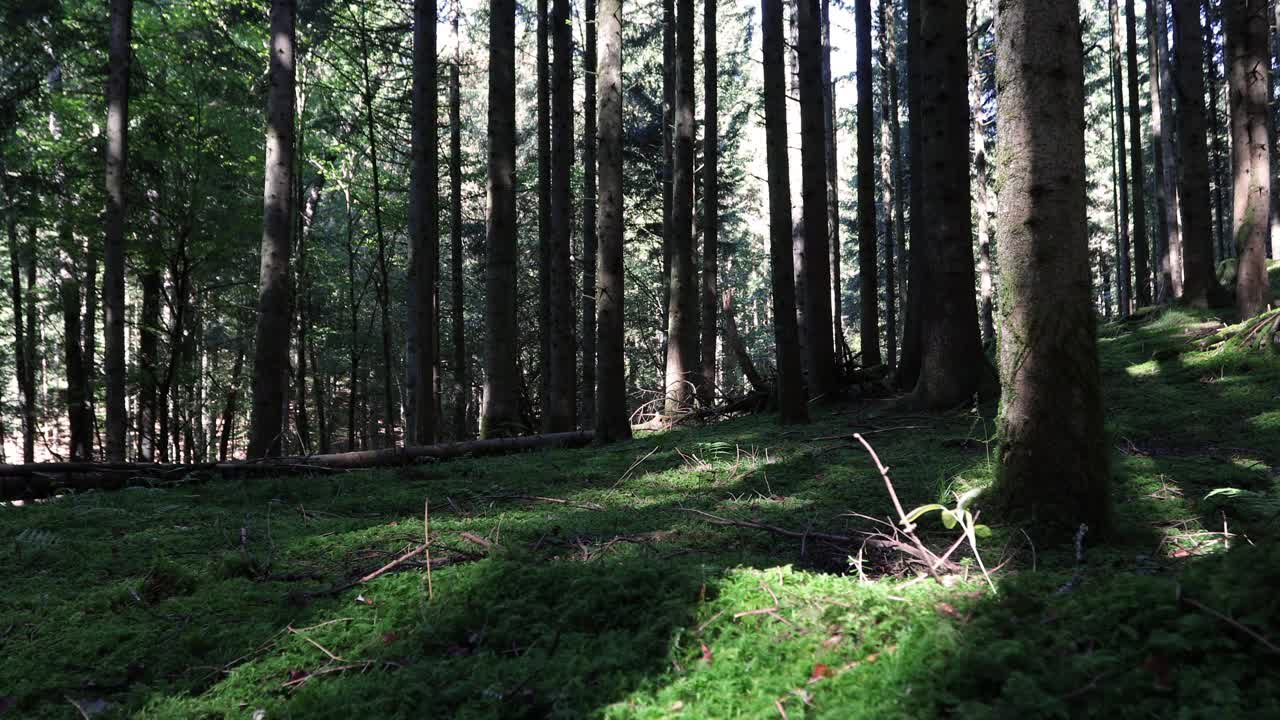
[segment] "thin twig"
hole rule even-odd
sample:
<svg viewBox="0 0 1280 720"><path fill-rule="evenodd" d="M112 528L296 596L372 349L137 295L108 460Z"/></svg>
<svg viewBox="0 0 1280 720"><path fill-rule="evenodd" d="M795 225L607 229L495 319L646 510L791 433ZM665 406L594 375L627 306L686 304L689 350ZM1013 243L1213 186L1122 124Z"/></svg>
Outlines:
<svg viewBox="0 0 1280 720"><path fill-rule="evenodd" d="M432 570L432 566L429 548L430 547L429 530L429 498L424 499L424 542L426 566L426 575L428 590L428 602L430 603L433 599Z"/></svg>
<svg viewBox="0 0 1280 720"><path fill-rule="evenodd" d="M1263 645L1273 653L1280 654L1280 648L1266 637L1238 621L1192 598L1181 595L1179 586L1179 600L1188 604L1220 620L1245 633Z"/></svg>

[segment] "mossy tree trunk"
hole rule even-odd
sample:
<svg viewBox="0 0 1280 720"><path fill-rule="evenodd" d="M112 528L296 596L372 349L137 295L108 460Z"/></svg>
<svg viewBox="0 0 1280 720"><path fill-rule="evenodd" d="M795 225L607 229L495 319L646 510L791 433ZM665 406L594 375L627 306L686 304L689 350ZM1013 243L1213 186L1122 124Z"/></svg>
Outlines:
<svg viewBox="0 0 1280 720"><path fill-rule="evenodd" d="M1233 183L1233 212L1232 233L1239 257L1236 286L1236 305L1242 318L1252 317L1267 309L1271 299L1265 258L1271 208L1268 87L1271 75L1267 4L1266 0L1238 0L1225 3Z"/></svg>
<svg viewBox="0 0 1280 720"><path fill-rule="evenodd" d="M996 496L1013 518L1032 521L1043 531L1074 529L1080 522L1104 530L1110 516L1108 445L1105 441L1094 313L1091 300L1084 139L1084 79L1079 8L1076 0L1005 0L998 5L997 44L999 171L1003 179L996 235L1003 270L1000 335L1000 368L1004 391L1000 417L1000 451Z"/></svg>

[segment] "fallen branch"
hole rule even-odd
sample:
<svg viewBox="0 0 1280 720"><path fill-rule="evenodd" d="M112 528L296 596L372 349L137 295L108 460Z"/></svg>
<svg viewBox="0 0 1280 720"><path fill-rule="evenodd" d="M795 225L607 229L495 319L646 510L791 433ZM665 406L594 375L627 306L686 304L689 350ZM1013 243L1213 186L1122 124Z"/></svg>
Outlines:
<svg viewBox="0 0 1280 720"><path fill-rule="evenodd" d="M79 462L0 465L0 501L39 499L66 490L82 491L91 489L112 490L134 485L153 485L208 476L227 477L255 477L313 473L330 473L365 468L409 465L426 459L442 460L472 455L491 455L554 447L581 447L591 443L593 432L578 431L375 450L330 454L215 463L175 464L129 463L93 463Z"/></svg>

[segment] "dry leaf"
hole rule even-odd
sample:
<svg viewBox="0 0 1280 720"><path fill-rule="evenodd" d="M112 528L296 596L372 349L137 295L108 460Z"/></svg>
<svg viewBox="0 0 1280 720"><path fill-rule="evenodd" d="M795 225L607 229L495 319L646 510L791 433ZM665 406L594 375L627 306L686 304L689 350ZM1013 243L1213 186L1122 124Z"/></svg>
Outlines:
<svg viewBox="0 0 1280 720"><path fill-rule="evenodd" d="M823 679L833 677L834 673L830 667L825 664L819 663L814 666L808 681L811 684L819 681Z"/></svg>

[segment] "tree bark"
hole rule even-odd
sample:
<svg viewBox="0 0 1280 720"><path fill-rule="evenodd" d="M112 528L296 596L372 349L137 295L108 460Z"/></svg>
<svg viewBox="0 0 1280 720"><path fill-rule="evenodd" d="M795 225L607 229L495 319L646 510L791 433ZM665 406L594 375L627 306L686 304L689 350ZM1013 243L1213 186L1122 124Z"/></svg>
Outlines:
<svg viewBox="0 0 1280 720"><path fill-rule="evenodd" d="M370 46L370 32L362 5L360 20L361 100L365 116L365 127L371 172L376 248L376 263L378 281L376 285L382 355L383 417L384 443L389 447L396 445L396 429L399 424L399 401L393 389L392 329L389 314L390 298L388 257L388 248L384 229L380 169L377 148L377 128L374 110L377 88L373 82L369 64Z"/></svg>
<svg viewBox="0 0 1280 720"><path fill-rule="evenodd" d="M295 425L303 448L310 453L311 446L311 430L307 407L308 350L310 345L309 331L311 322L311 273L308 257L310 241L319 202L325 182L324 174L320 174L312 181L303 200L301 215L299 219L298 258L298 323L296 340Z"/></svg>
<svg viewBox="0 0 1280 720"><path fill-rule="evenodd" d="M779 417L782 424L808 423L808 415L798 342L792 248L791 194L788 161L786 108L786 72L784 62L784 40L782 0L761 0L765 120L772 272L773 318L778 379L777 386Z"/></svg>
<svg viewBox="0 0 1280 720"><path fill-rule="evenodd" d="M999 425L1001 447L995 493L1013 517L1032 520L1045 534L1061 539L1085 522L1093 532L1107 529L1110 516L1108 446L1105 436L1095 324L1090 291L1084 128L1084 80L1079 7L1077 0L1004 0L997 5L998 126L1000 135L999 174L1002 179L997 239L1002 268L1000 367L1004 390Z"/></svg>
<svg viewBox="0 0 1280 720"><path fill-rule="evenodd" d="M974 200L977 223L978 265L980 330L984 344L993 344L995 340L993 316L993 292L990 221L991 206L989 201L987 145L985 127L988 123L985 108L985 85L983 80L981 56L982 50L981 39L989 25L980 26L979 3L975 1L970 8L969 73L969 101L971 109L972 125Z"/></svg>
<svg viewBox="0 0 1280 720"><path fill-rule="evenodd" d="M1181 155L1178 171L1180 207L1182 224L1183 284L1182 301L1194 307L1208 307L1223 304L1223 293L1215 275L1209 180L1209 168L1206 132L1203 65L1199 0L1173 0L1176 62L1179 77L1175 85L1178 95L1178 143Z"/></svg>
<svg viewBox="0 0 1280 720"><path fill-rule="evenodd" d="M1132 311L1132 287L1130 263L1129 204L1129 182L1124 91L1121 62L1125 55L1120 32L1121 24L1117 0L1109 0L1109 21L1112 40L1109 59L1112 78L1112 95L1115 120L1115 150L1118 173L1117 188L1119 199L1119 235L1117 239L1117 265L1116 270L1118 313L1120 319L1127 319Z"/></svg>
<svg viewBox="0 0 1280 720"><path fill-rule="evenodd" d="M6 224L10 271L10 296L12 304L16 380L21 397L22 455L24 462L33 462L36 427L35 407L34 340L36 329L24 314L24 297L32 292L30 283L24 292L22 277L22 263L24 255L32 252L32 248L22 247L17 233L17 212L12 181L0 158L0 175L6 202Z"/></svg>
<svg viewBox="0 0 1280 720"><path fill-rule="evenodd" d="M922 235L912 239L920 244L912 265L918 265L917 288L930 293L913 306L919 312L920 354L919 374L910 403L921 408L944 409L971 402L975 395L993 395L994 371L983 353L979 332L975 287L968 150L970 126L967 93L966 1L962 0L939 0L922 4L919 122L927 124L921 128L920 161L921 183L919 211Z"/></svg>
<svg viewBox="0 0 1280 720"><path fill-rule="evenodd" d="M697 290L693 253L694 147L694 0L677 0L674 131L674 153L671 245L670 300L667 317L668 335L664 389L666 415L675 415L689 406L698 380L697 352L699 335L696 318Z"/></svg>
<svg viewBox="0 0 1280 720"><path fill-rule="evenodd" d="M732 352L753 390L759 393L771 393L772 391L767 382L757 369L737 328L733 305L733 289L725 288L721 295L721 307L723 314L723 335L729 348Z"/></svg>
<svg viewBox="0 0 1280 720"><path fill-rule="evenodd" d="M856 69L857 81L857 175L857 191L859 234L860 324L860 340L863 366L877 366L883 363L880 347L879 326L879 293L877 251L877 224L876 211L874 115L871 57L871 17L870 0L855 0Z"/></svg>
<svg viewBox="0 0 1280 720"><path fill-rule="evenodd" d="M486 288L485 382L480 436L486 438L518 434L523 426L520 413L520 378L517 366L517 341L515 156L515 0L493 0L490 4L490 25L488 133L489 137Z"/></svg>
<svg viewBox="0 0 1280 720"><path fill-rule="evenodd" d="M809 358L808 366L810 391L815 398L830 397L839 390L832 328L831 277L829 261L830 239L828 234L827 175L824 135L824 91L822 85L821 14L819 0L798 0L797 7L800 96L802 213L805 263L805 348ZM874 282L874 271L871 279L863 278L863 283Z"/></svg>
<svg viewBox="0 0 1280 720"><path fill-rule="evenodd" d="M1215 8L1213 0L1206 0L1205 13L1206 22L1203 27L1205 78L1209 98L1206 111L1207 131L1211 146L1209 163L1212 192L1214 246L1217 260L1233 257L1235 253L1227 228L1229 222L1224 197L1229 184L1226 177L1227 151L1225 147L1220 100L1216 36L1213 30L1213 20L1221 14L1221 5Z"/></svg>
<svg viewBox="0 0 1280 720"><path fill-rule="evenodd" d="M1271 78L1267 0L1236 0L1225 4L1233 184L1233 212L1232 233L1239 257L1236 286L1236 305L1241 318L1250 318L1266 310L1271 302L1266 257L1272 197L1271 190L1269 140L1270 117L1268 99L1268 88Z"/></svg>
<svg viewBox="0 0 1280 720"><path fill-rule="evenodd" d="M703 227L701 321L701 341L700 346L702 404L709 407L714 401L715 393L718 301L719 229L719 163L717 10L718 0L705 0L704 25L704 78Z"/></svg>
<svg viewBox="0 0 1280 720"><path fill-rule="evenodd" d="M922 67L924 63L921 32L921 0L906 0L907 12L907 49L908 163L908 205L910 209L909 245L904 256L906 267L898 270L907 279L907 290L905 296L901 356L897 367L896 382L901 389L911 389L916 386L921 368L924 288L921 276L924 264L922 257L925 245L924 217L921 205L921 193L923 178L921 159L922 128L924 124L921 113Z"/></svg>
<svg viewBox="0 0 1280 720"><path fill-rule="evenodd" d="M897 257L902 253L903 211L900 184L900 170L897 61L895 22L895 12L888 0L882 0L876 5L880 28L881 110L880 182L884 195L885 269L886 354L885 361L890 368L896 367L898 344L898 328Z"/></svg>
<svg viewBox="0 0 1280 720"><path fill-rule="evenodd" d="M1134 0L1125 0L1127 47L1127 73L1131 162L1133 185L1133 249L1134 303L1142 308L1152 303L1150 262L1147 241L1147 234L1144 154L1143 149L1138 67L1137 24Z"/></svg>
<svg viewBox="0 0 1280 720"><path fill-rule="evenodd" d="M449 110L450 116L450 210L453 359L453 370L455 386L454 419L455 438L462 439L469 435L468 410L470 394L469 361L466 339L464 277L464 255L462 231L461 119L460 84L461 44L458 30L460 9L456 8L453 16L454 58L450 68Z"/></svg>
<svg viewBox="0 0 1280 720"><path fill-rule="evenodd" d="M842 256L839 203L838 141L835 88L831 64L831 33L830 10L831 0L822 0L823 77L824 99L824 148L827 160L828 230L830 234L831 293L833 340L837 354L846 346L844 334Z"/></svg>
<svg viewBox="0 0 1280 720"><path fill-rule="evenodd" d="M1155 229L1152 248L1152 267L1155 284L1154 301L1162 305L1172 300L1172 277L1169 259L1170 229L1169 207L1171 199L1166 188L1165 178L1168 174L1165 167L1164 148L1167 117L1163 110L1164 98L1168 90L1162 86L1160 68L1162 61L1158 45L1157 33L1164 32L1164 26L1157 17L1156 0L1146 0L1147 39L1149 66L1150 123L1151 127L1155 204ZM1164 0L1160 0L1160 17L1162 20Z"/></svg>
<svg viewBox="0 0 1280 720"><path fill-rule="evenodd" d="M597 233L597 70L597 24L595 0L585 0L584 94L583 177L582 223L583 245L582 263L583 267L581 349L581 389L582 427L595 426L596 384L596 290L596 270L598 248Z"/></svg>
<svg viewBox="0 0 1280 720"><path fill-rule="evenodd" d="M103 294L104 298L106 415L106 456L109 461L123 461L126 455L127 441L125 342L124 328L125 246L128 117L132 18L132 0L112 0L110 10L109 70L107 89L107 124L106 186L107 200L105 223Z"/></svg>
<svg viewBox="0 0 1280 720"><path fill-rule="evenodd" d="M599 193L596 316L598 339L596 374L595 442L603 444L631 438L631 429L627 410L624 348L623 177L623 61L623 0L599 0L598 14L595 18L599 40L595 80L599 99L598 118L598 156Z"/></svg>
<svg viewBox="0 0 1280 720"><path fill-rule="evenodd" d="M1166 222L1168 229L1167 258L1166 266L1161 269L1169 275L1170 301L1182 299L1184 287L1184 270L1183 266L1184 240L1182 221L1180 189L1178 180L1180 161L1178 148L1179 138L1177 118L1174 113L1173 99L1177 91L1173 77L1173 61L1168 43L1168 27L1167 2L1155 0L1154 19L1159 30L1156 34L1157 55L1159 60L1160 104L1162 124L1160 153L1165 174L1161 177L1166 199Z"/></svg>
<svg viewBox="0 0 1280 720"><path fill-rule="evenodd" d="M408 269L409 303L406 327L406 393L408 400L405 428L406 444L431 444L436 438L436 423L433 387L435 362L435 294L439 241L439 220L438 123L437 4L435 0L414 0L411 159L411 171L409 209L409 265Z"/></svg>
<svg viewBox="0 0 1280 720"><path fill-rule="evenodd" d="M260 276L253 381L253 405L248 454L250 458L281 455L284 428L285 378L288 365L289 335L289 262L292 219L292 185L294 166L294 119L295 85L294 20L296 7L294 0L272 0L266 151L263 234L261 244Z"/></svg>
<svg viewBox="0 0 1280 720"><path fill-rule="evenodd" d="M552 178L551 124L548 40L548 0L536 0L536 51L535 55L537 183L538 280L539 287L538 322L540 349L538 369L540 385L539 396L544 421L549 409L552 370L551 344L553 331L551 288L552 281L551 254L552 212L551 208Z"/></svg>
<svg viewBox="0 0 1280 720"><path fill-rule="evenodd" d="M571 181L574 157L573 62L573 41L569 0L554 0L551 18L551 33L553 45L552 87L551 222L549 235L550 305L548 393L544 399L543 432L562 432L572 430L576 425L576 376L574 330L575 319L572 295L571 253L573 226Z"/></svg>
<svg viewBox="0 0 1280 720"><path fill-rule="evenodd" d="M673 188L674 160L674 135L676 98L675 61L676 26L675 15L675 0L663 0L663 162L661 170L663 198L662 245L663 260L662 277L661 331L664 336L663 365L660 369L665 374L665 358L670 337L666 335L671 295L671 268Z"/></svg>

